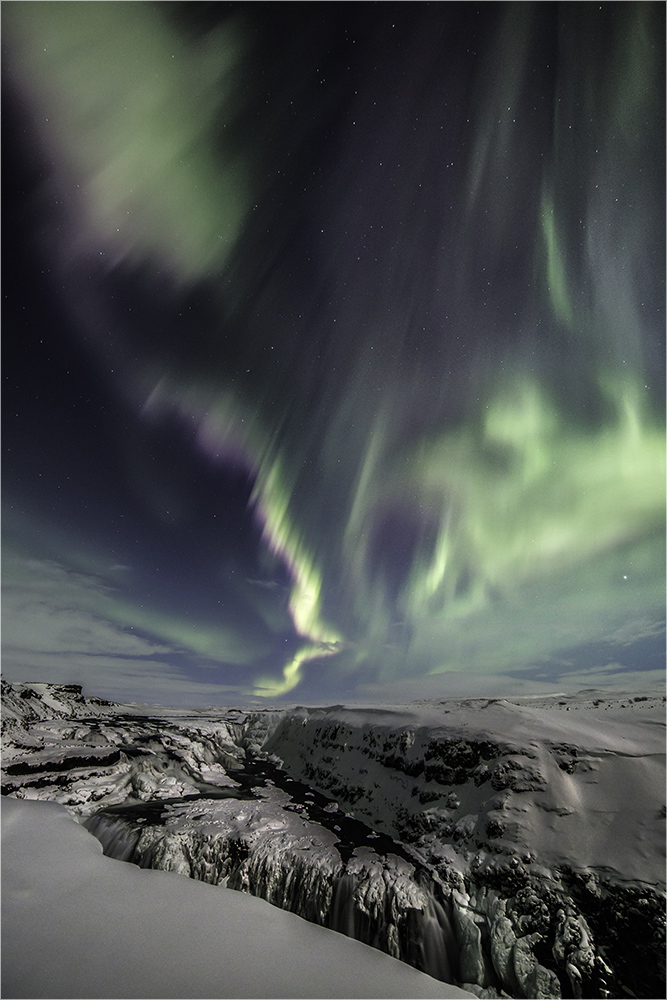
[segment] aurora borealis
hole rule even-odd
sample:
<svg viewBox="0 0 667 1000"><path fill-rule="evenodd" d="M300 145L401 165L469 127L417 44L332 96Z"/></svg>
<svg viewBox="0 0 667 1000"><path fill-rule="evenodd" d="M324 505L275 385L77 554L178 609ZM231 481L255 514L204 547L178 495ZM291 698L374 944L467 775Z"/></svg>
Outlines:
<svg viewBox="0 0 667 1000"><path fill-rule="evenodd" d="M14 3L3 6L4 267L3 669L8 680L77 681L87 692L122 700L196 704L410 698L642 685L664 678L665 516L665 129L664 4Z"/></svg>

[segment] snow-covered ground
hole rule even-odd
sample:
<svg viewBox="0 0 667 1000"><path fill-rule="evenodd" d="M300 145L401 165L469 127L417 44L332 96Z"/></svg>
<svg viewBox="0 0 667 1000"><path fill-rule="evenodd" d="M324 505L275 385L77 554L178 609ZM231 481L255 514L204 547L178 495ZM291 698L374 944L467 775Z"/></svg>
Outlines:
<svg viewBox="0 0 667 1000"><path fill-rule="evenodd" d="M3 830L5 997L9 982L25 984L10 996L305 996L652 997L664 994L665 864L665 700L660 692L623 695L593 692L547 698L450 700L401 706L301 708L249 713L239 710L183 710L116 705L84 698L77 689L43 685L3 685L3 793L15 799L59 801L70 813L45 801L4 801ZM189 957L171 974L174 924L182 928ZM110 993L107 973L126 948L129 959ZM132 860L132 866L101 856L99 843L70 818L86 824L113 858ZM381 955L360 941L404 961L375 968ZM359 939L353 952L340 953L351 943L330 928ZM274 953L297 954L281 966ZM201 908L202 920L184 916Z"/></svg>

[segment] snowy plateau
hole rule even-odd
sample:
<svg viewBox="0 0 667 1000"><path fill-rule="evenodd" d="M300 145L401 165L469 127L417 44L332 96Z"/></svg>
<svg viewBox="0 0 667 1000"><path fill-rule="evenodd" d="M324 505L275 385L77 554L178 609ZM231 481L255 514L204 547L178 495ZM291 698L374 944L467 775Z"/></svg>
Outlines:
<svg viewBox="0 0 667 1000"><path fill-rule="evenodd" d="M3 684L3 997L457 997L576 998L665 996L665 698L660 692L624 695L599 691L543 698L446 700L405 706L195 710L115 704L84 695L77 685Z"/></svg>

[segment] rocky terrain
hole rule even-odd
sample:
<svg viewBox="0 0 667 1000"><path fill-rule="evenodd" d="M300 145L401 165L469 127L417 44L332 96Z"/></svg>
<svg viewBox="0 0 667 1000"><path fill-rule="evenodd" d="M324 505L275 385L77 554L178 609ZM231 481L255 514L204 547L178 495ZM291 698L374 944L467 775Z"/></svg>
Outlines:
<svg viewBox="0 0 667 1000"><path fill-rule="evenodd" d="M189 710L118 705L84 697L77 686L3 683L3 795L60 802L103 844L105 854L147 868L161 869L251 893L320 925L359 939L433 976L482 997L652 997L664 995L665 886L664 882L665 708L663 695L611 696L598 692L539 700L474 700L365 708L303 708L249 712L237 709Z"/></svg>

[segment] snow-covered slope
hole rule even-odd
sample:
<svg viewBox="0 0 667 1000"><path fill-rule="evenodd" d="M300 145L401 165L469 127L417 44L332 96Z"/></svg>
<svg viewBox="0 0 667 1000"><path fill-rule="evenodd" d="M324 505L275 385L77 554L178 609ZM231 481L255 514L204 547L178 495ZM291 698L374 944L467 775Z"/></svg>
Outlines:
<svg viewBox="0 0 667 1000"><path fill-rule="evenodd" d="M402 707L301 709L248 714L238 710L190 711L88 703L81 693L14 685L6 690L3 791L17 797L54 799L66 805L102 842L108 855L258 895L315 923L347 933L442 980L464 986L478 996L552 997L655 996L664 992L664 698L654 694L614 697L588 691L578 697L505 701L451 701Z"/></svg>
<svg viewBox="0 0 667 1000"><path fill-rule="evenodd" d="M555 699L550 706L479 700L382 709L300 709L283 718L263 750L276 754L290 773L351 808L370 825L429 850L453 840L457 855L472 863L481 847L491 859L527 863L533 871L551 872L557 867L593 868L612 877L664 884L664 872L659 862L664 850L665 709L661 698L596 700Z"/></svg>
<svg viewBox="0 0 667 1000"><path fill-rule="evenodd" d="M80 714L90 715L102 709L111 707L111 703L95 698L85 698L79 685L48 684L44 683L22 684L13 684L2 681L2 721L3 731L17 722L26 723L42 719L65 718L76 717Z"/></svg>

